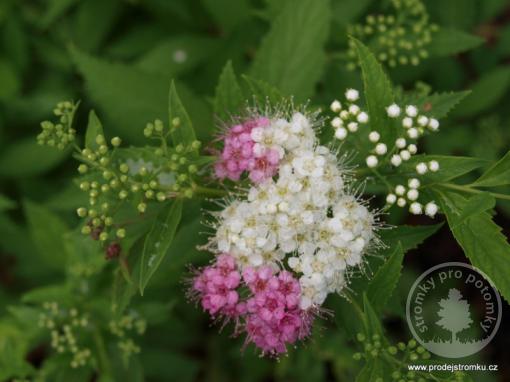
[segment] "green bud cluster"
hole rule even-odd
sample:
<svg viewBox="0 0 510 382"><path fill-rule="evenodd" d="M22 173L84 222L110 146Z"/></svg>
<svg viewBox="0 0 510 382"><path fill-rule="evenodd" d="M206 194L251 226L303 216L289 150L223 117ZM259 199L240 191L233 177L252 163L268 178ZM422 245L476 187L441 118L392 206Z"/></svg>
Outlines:
<svg viewBox="0 0 510 382"><path fill-rule="evenodd" d="M68 101L63 102L59 102L53 112L54 114L59 120L56 124L50 121L43 121L41 124L42 131L37 137L38 144L51 146L62 150L75 140L76 131L72 127L74 117L78 104Z"/></svg>
<svg viewBox="0 0 510 382"><path fill-rule="evenodd" d="M132 311L116 320L111 320L109 324L110 332L120 339L117 344L122 353L122 357L127 364L131 355L136 354L140 352L140 347L127 334L134 333L138 335L143 335L145 332L147 324L145 320L141 318L136 312Z"/></svg>
<svg viewBox="0 0 510 382"><path fill-rule="evenodd" d="M386 359L392 358L396 361L392 363L398 365L402 365L402 369L395 370L392 374L393 380L409 382L414 381L424 382L430 380L435 380L428 377L426 373L416 373L412 371L408 371L406 365L413 362L419 362L419 360L426 360L431 357L430 353L421 346L420 347L414 339L409 340L407 344L403 342L398 342L397 344L388 346L384 345L379 335L373 335L372 338L367 338L364 333L357 333L356 338L362 347L364 352L358 352L353 355L353 359L357 361L364 359L382 357Z"/></svg>
<svg viewBox="0 0 510 382"><path fill-rule="evenodd" d="M348 26L348 33L368 45L380 61L385 63L390 67L395 67L399 65L417 65L424 59L428 58L429 54L427 47L432 40L433 33L438 30L438 26L430 22L427 10L421 0L392 0L391 3L394 9L394 14L388 15L368 15L364 24L357 24ZM350 41L345 57L347 70L354 70L357 65L357 55L354 42Z"/></svg>
<svg viewBox="0 0 510 382"><path fill-rule="evenodd" d="M69 309L60 306L55 302L45 302L42 306L43 311L39 317L39 327L50 330L51 336L51 346L58 354L69 354L71 357L70 366L73 368L84 366L88 363L91 357L91 350L87 347L81 345L80 337L86 338L89 334L83 334L82 331L89 326L88 317L84 314L80 314L78 310L74 308Z"/></svg>

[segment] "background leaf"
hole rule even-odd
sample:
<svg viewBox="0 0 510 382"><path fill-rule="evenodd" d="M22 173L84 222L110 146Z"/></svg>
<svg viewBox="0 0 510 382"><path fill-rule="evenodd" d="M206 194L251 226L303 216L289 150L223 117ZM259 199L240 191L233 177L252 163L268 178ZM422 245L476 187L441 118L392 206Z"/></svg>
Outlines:
<svg viewBox="0 0 510 382"><path fill-rule="evenodd" d="M458 29L452 28L440 28L438 32L432 34L432 40L428 48L430 54L436 56L454 55L477 47L484 43L484 39L474 35L469 34Z"/></svg>
<svg viewBox="0 0 510 382"><path fill-rule="evenodd" d="M228 118L238 112L243 102L243 98L242 91L237 81L237 79L232 66L232 62L228 61L221 73L216 90L214 102L214 113L225 121L228 121Z"/></svg>
<svg viewBox="0 0 510 382"><path fill-rule="evenodd" d="M474 182L472 184L473 186L480 187L490 187L501 186L510 184L510 150L505 156L498 161L492 166L481 176Z"/></svg>

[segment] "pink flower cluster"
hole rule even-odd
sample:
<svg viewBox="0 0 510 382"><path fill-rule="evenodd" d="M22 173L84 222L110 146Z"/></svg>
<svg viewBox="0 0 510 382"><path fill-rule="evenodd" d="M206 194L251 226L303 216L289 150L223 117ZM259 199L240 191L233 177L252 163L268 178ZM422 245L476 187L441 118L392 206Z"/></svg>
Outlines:
<svg viewBox="0 0 510 382"><path fill-rule="evenodd" d="M243 172L248 172L250 180L255 183L259 183L266 179L275 175L277 171L280 158L279 154L276 150L268 149L255 154L254 147L255 144L251 136L252 130L257 127L267 127L270 122L268 118L262 117L258 117L233 126L229 128L223 137L224 146L219 159L215 166L215 172L217 177L221 179L229 178L234 181L239 180Z"/></svg>
<svg viewBox="0 0 510 382"><path fill-rule="evenodd" d="M236 269L234 260L230 255L223 254L217 257L216 263L202 269L200 273L194 278L191 292L199 298L203 309L214 317L222 317L228 320L235 319L238 324L236 328L236 334L246 333L246 343L253 343L265 353L272 354L278 354L286 352L286 346L304 338L310 334L313 316L309 311L305 311L299 308L300 292L300 286L298 280L293 277L291 273L284 271L275 274L272 268L265 266L257 269L250 267L245 269L241 275ZM240 292L248 296L244 299L240 299Z"/></svg>

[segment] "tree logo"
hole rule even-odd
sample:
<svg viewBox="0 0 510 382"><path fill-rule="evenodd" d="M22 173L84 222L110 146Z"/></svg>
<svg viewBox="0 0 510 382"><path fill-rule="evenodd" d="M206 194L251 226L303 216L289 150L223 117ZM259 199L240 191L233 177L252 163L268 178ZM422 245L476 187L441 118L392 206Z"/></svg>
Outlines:
<svg viewBox="0 0 510 382"><path fill-rule="evenodd" d="M409 327L416 340L429 351L437 355L449 358L458 358L468 356L479 351L490 342L498 330L501 319L501 300L499 294L487 276L477 269L465 263L452 262L441 264L429 269L418 278L410 290L407 301L406 312Z"/></svg>

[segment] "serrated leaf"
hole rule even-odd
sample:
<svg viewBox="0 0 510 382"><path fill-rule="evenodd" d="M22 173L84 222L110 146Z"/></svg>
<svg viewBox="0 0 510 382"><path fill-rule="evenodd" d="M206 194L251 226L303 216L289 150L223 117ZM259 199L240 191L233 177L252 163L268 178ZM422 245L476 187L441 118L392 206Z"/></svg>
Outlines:
<svg viewBox="0 0 510 382"><path fill-rule="evenodd" d="M64 269L67 259L66 250L63 241L64 235L68 232L68 228L60 218L44 207L35 203L27 200L24 204L25 213L28 223L30 234L36 246L41 257L49 268L56 270L60 270Z"/></svg>
<svg viewBox="0 0 510 382"><path fill-rule="evenodd" d="M485 42L483 38L464 32L461 30L453 28L441 28L433 34L431 43L427 47L430 55L437 56L444 56L453 55L476 48Z"/></svg>
<svg viewBox="0 0 510 382"><path fill-rule="evenodd" d="M396 133L394 123L387 115L386 107L393 103L394 99L392 86L384 70L370 50L360 41L351 37L351 39L354 43L362 73L364 88L364 92L370 121L369 121L371 129L377 131L381 134L385 141L394 141Z"/></svg>
<svg viewBox="0 0 510 382"><path fill-rule="evenodd" d="M461 105L457 107L454 113L455 116L467 118L481 113L489 109L498 103L506 93L510 86L510 68L506 67L500 67L484 74L472 87L471 85L472 92Z"/></svg>
<svg viewBox="0 0 510 382"><path fill-rule="evenodd" d="M468 199L454 192L442 190L437 192L440 197L441 205L442 209L446 216L450 227L455 238L462 248L465 254L473 265L485 273L492 281L506 300L510 302L510 279L508 275L510 271L510 246L506 238L501 232L501 228L493 221L491 216L486 211L482 211L470 216L461 222L462 212L468 204Z"/></svg>
<svg viewBox="0 0 510 382"><path fill-rule="evenodd" d="M226 120L232 115L238 112L243 102L243 96L242 91L237 81L237 79L233 69L231 61L228 61L221 73L216 90L214 102L214 111L216 115L224 120Z"/></svg>
<svg viewBox="0 0 510 382"><path fill-rule="evenodd" d="M370 340L374 335L378 335L382 342L384 338L384 332L382 324L369 299L366 293L363 293L363 301L364 323L365 333Z"/></svg>
<svg viewBox="0 0 510 382"><path fill-rule="evenodd" d="M89 111L88 123L85 138L85 144L86 148L93 150L97 150L99 146L96 141L96 137L101 134L104 138L104 133L102 125L94 110Z"/></svg>
<svg viewBox="0 0 510 382"><path fill-rule="evenodd" d="M0 176L17 178L28 177L41 174L52 169L64 160L69 154L69 150L58 150L51 147L38 145L34 137L30 137L15 142L7 146L0 155Z"/></svg>
<svg viewBox="0 0 510 382"><path fill-rule="evenodd" d="M400 243L399 243L391 255L386 261L378 270L370 282L366 294L376 312L381 312L384 307L391 296L397 284L401 274L403 258L404 258L404 252Z"/></svg>
<svg viewBox="0 0 510 382"><path fill-rule="evenodd" d="M169 105L168 110L170 126L176 118L179 120L179 124L175 130L171 134L174 145L182 144L186 147L191 145L196 140L196 136L193 127L192 123L177 93L174 82L172 81L170 86L169 97Z"/></svg>
<svg viewBox="0 0 510 382"><path fill-rule="evenodd" d="M431 95L418 97L403 97L403 103L416 105L423 114L439 119L447 116L449 112L455 108L461 101L472 92L468 89L467 91L436 93Z"/></svg>
<svg viewBox="0 0 510 382"><path fill-rule="evenodd" d="M400 244L404 252L417 248L419 244L438 231L442 227L443 223L438 223L440 224L430 225L414 226L402 225L392 229L379 231L380 238L383 243L391 249Z"/></svg>
<svg viewBox="0 0 510 382"><path fill-rule="evenodd" d="M421 162L427 163L435 159L440 165L439 171L435 172L428 171L425 175L421 175L422 183L427 184L432 183L445 182L454 179L470 172L476 169L487 165L488 161L484 159L464 157L433 155L415 155L408 161L403 163L400 167L400 173L405 176L412 177L416 176L416 165Z"/></svg>
<svg viewBox="0 0 510 382"><path fill-rule="evenodd" d="M167 252L173 239L181 218L183 204L182 199L176 199L166 208L159 214L145 240L140 267L139 289L142 296L149 281L161 263Z"/></svg>
<svg viewBox="0 0 510 382"><path fill-rule="evenodd" d="M330 15L329 0L296 0L286 2L284 7L275 19L268 34L264 38L252 66L251 75L256 78L263 80L277 87L283 94L295 96L297 100L301 101L312 95L314 87L321 75L325 61L324 45L328 35Z"/></svg>
<svg viewBox="0 0 510 382"><path fill-rule="evenodd" d="M510 150L506 155L489 168L482 176L475 181L472 185L478 187L489 187L502 186L510 184Z"/></svg>
<svg viewBox="0 0 510 382"><path fill-rule="evenodd" d="M496 201L494 197L488 193L484 193L479 194L475 195L469 198L463 208L457 220L456 224L461 224L473 216L491 209L495 208Z"/></svg>
<svg viewBox="0 0 510 382"><path fill-rule="evenodd" d="M254 101L261 105L265 105L267 101L272 104L276 104L283 101L284 97L280 91L275 87L267 82L244 75L242 77L248 86L248 91L249 93L248 98L251 102L251 98L252 96Z"/></svg>

